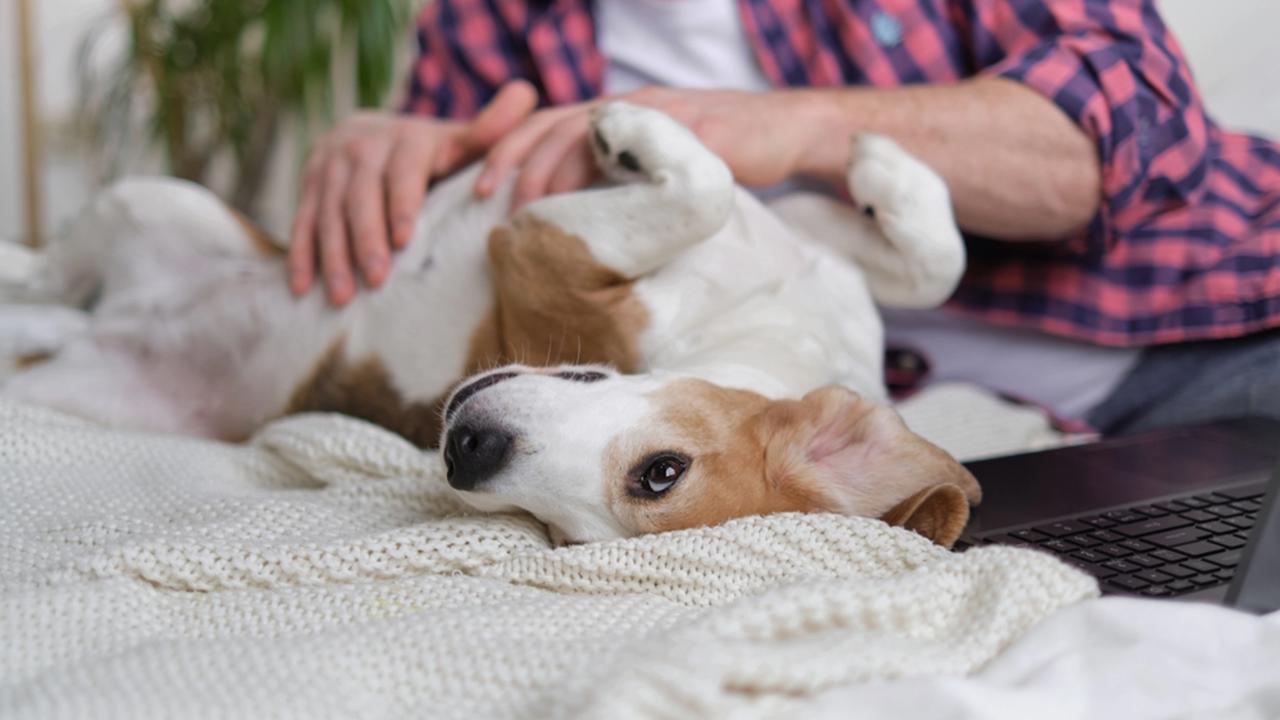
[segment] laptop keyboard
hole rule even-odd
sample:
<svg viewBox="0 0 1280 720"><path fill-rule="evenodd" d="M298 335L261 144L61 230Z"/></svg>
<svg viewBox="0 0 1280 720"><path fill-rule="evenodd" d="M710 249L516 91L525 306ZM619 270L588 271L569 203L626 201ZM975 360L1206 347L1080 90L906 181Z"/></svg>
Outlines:
<svg viewBox="0 0 1280 720"><path fill-rule="evenodd" d="M1105 592L1154 597L1174 597L1230 582L1262 503L1267 484L1260 483L1170 499L1147 504L979 535L978 541L1036 548L1053 553L1061 559L1097 577Z"/></svg>

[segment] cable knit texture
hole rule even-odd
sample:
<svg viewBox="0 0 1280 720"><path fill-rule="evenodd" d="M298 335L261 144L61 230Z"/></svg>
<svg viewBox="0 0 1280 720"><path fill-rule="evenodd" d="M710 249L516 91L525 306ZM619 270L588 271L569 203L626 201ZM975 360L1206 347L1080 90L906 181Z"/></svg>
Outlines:
<svg viewBox="0 0 1280 720"><path fill-rule="evenodd" d="M48 411L0 402L0 718L207 717L673 718L791 714L815 693L874 679L974 672L1034 623L1063 605L1097 594L1092 580L1043 554L1004 547L950 554L911 533L868 519L795 514L742 519L723 526L557 549L551 547L542 526L527 517L470 515L442 483L437 460L374 426L334 416L299 416L272 424L246 446L110 431Z"/></svg>

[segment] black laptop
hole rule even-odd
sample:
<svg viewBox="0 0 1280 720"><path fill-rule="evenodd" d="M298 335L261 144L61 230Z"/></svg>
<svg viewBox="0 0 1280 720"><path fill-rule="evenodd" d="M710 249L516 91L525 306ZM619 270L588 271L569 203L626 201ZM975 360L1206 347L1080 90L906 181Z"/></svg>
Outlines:
<svg viewBox="0 0 1280 720"><path fill-rule="evenodd" d="M1214 601L1260 613L1280 609L1280 423L1271 419L1243 419L1113 439L1091 444L967 463L983 487L984 501L975 510L959 547L996 543L1025 546L1045 550L1097 577L1104 593Z"/></svg>

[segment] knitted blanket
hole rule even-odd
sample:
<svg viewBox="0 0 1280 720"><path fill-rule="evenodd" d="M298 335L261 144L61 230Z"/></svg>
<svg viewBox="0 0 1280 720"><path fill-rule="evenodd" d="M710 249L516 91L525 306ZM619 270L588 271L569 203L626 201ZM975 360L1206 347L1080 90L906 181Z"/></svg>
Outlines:
<svg viewBox="0 0 1280 720"><path fill-rule="evenodd" d="M334 416L298 416L268 426L246 446L109 431L50 411L0 402L0 717L554 717L692 717L788 715L812 698L871 680L967 675L981 669L1019 635L1057 609L1096 594L1094 581L1044 554L1009 548L980 548L956 555L879 521L830 515L783 515L743 519L718 527L555 549L539 524L527 517L471 515L449 495L436 459L377 427Z"/></svg>

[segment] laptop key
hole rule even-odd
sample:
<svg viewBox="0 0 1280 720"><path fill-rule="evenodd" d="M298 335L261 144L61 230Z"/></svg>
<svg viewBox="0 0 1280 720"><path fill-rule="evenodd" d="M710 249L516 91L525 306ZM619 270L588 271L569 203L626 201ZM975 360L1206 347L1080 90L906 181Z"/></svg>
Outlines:
<svg viewBox="0 0 1280 720"><path fill-rule="evenodd" d="M1107 556L1092 550L1080 550L1070 556L1085 562L1101 564L1111 559Z"/></svg>
<svg viewBox="0 0 1280 720"><path fill-rule="evenodd" d="M1121 573L1135 573L1141 571L1142 567L1131 563L1125 560L1115 559L1103 563L1102 566L1111 570Z"/></svg>
<svg viewBox="0 0 1280 720"><path fill-rule="evenodd" d="M1047 549L1060 554L1069 554L1078 548L1062 539L1055 539L1040 544L1041 548Z"/></svg>
<svg viewBox="0 0 1280 720"><path fill-rule="evenodd" d="M1143 540L1159 546L1169 548L1196 541L1208 536L1208 533L1193 527L1187 527L1155 535L1147 536Z"/></svg>
<svg viewBox="0 0 1280 720"><path fill-rule="evenodd" d="M1215 577L1223 581L1230 581L1234 575L1234 568L1222 568L1212 573Z"/></svg>
<svg viewBox="0 0 1280 720"><path fill-rule="evenodd" d="M1166 549L1161 549L1148 553L1152 556L1166 562L1177 562L1184 559L1186 557L1180 553Z"/></svg>
<svg viewBox="0 0 1280 720"><path fill-rule="evenodd" d="M1236 549L1206 557L1205 560L1225 568L1234 568L1239 562L1243 551Z"/></svg>
<svg viewBox="0 0 1280 720"><path fill-rule="evenodd" d="M1255 512L1261 509L1261 504L1259 501L1250 499L1231 502L1230 506L1240 510L1243 512Z"/></svg>
<svg viewBox="0 0 1280 720"><path fill-rule="evenodd" d="M1234 508L1229 505L1218 505L1207 508L1207 512L1211 513L1221 518L1229 518L1243 514L1241 510Z"/></svg>
<svg viewBox="0 0 1280 720"><path fill-rule="evenodd" d="M1117 545L1112 544L1110 545L1102 545L1094 548L1099 552L1114 558L1124 557L1132 554L1132 551Z"/></svg>
<svg viewBox="0 0 1280 720"><path fill-rule="evenodd" d="M1026 542L1038 542L1048 538L1049 536L1032 529L1024 529L1010 533L1010 535Z"/></svg>
<svg viewBox="0 0 1280 720"><path fill-rule="evenodd" d="M1161 561L1144 554L1138 554L1127 557L1127 561L1143 567L1144 568L1152 568L1163 564Z"/></svg>
<svg viewBox="0 0 1280 720"><path fill-rule="evenodd" d="M1263 496L1266 490L1266 481L1231 488L1221 489L1216 492L1233 500L1241 500L1249 498L1255 498Z"/></svg>
<svg viewBox="0 0 1280 720"><path fill-rule="evenodd" d="M1180 564L1185 567L1189 568L1199 573L1211 573L1217 570L1217 566L1200 559L1187 559Z"/></svg>
<svg viewBox="0 0 1280 720"><path fill-rule="evenodd" d="M1168 515L1163 517L1149 519L1117 526L1114 530L1117 533L1130 537L1141 537L1158 532L1167 531L1191 525L1191 521L1175 515Z"/></svg>
<svg viewBox="0 0 1280 720"><path fill-rule="evenodd" d="M1084 548L1089 548L1097 545L1101 543L1101 541L1086 533L1085 534L1074 535L1067 538L1067 541ZM1233 530L1233 528L1229 528L1228 531Z"/></svg>
<svg viewBox="0 0 1280 720"><path fill-rule="evenodd" d="M1103 542L1114 543L1123 539L1125 537L1109 530L1097 530L1089 533L1091 536Z"/></svg>
<svg viewBox="0 0 1280 720"><path fill-rule="evenodd" d="M1194 509L1202 508L1207 506L1212 503L1193 497L1179 499L1179 502L1188 507Z"/></svg>
<svg viewBox="0 0 1280 720"><path fill-rule="evenodd" d="M1241 529L1251 529L1255 523L1254 518L1243 516L1239 516L1225 520L1225 523L1229 524Z"/></svg>
<svg viewBox="0 0 1280 720"><path fill-rule="evenodd" d="M1234 499L1224 495L1219 494L1216 492L1210 492L1195 496L1214 504L1218 504L1228 502Z"/></svg>
<svg viewBox="0 0 1280 720"><path fill-rule="evenodd" d="M1145 570L1135 574L1135 576L1148 582L1152 583L1161 584L1174 579L1170 576L1155 570Z"/></svg>
<svg viewBox="0 0 1280 720"><path fill-rule="evenodd" d="M1120 575L1108 579L1107 584L1118 587L1123 590L1132 591L1140 590L1150 584L1146 581L1131 575Z"/></svg>
<svg viewBox="0 0 1280 720"><path fill-rule="evenodd" d="M1212 521L1196 526L1201 529L1215 535L1220 535L1234 532L1238 528L1223 521Z"/></svg>
<svg viewBox="0 0 1280 720"><path fill-rule="evenodd" d="M1226 535L1224 536L1210 538L1209 542L1220 545L1225 548L1230 549L1240 548L1247 544L1246 541L1240 539L1232 535Z"/></svg>
<svg viewBox="0 0 1280 720"><path fill-rule="evenodd" d="M1159 571L1178 579L1186 579L1196 574L1196 572L1177 564L1168 564L1159 568Z"/></svg>
<svg viewBox="0 0 1280 720"><path fill-rule="evenodd" d="M1155 546L1141 540L1133 539L1129 539L1115 544L1127 548L1135 552L1146 552L1155 549Z"/></svg>
<svg viewBox="0 0 1280 720"><path fill-rule="evenodd" d="M1193 577L1189 580L1198 586L1216 585L1221 583L1221 580L1213 575L1209 574L1201 574Z"/></svg>
<svg viewBox="0 0 1280 720"><path fill-rule="evenodd" d="M1194 542L1177 546L1176 551L1192 557L1198 557L1221 552L1222 548L1219 546L1204 540Z"/></svg>
<svg viewBox="0 0 1280 720"><path fill-rule="evenodd" d="M1033 529L1055 538L1063 537L1091 530L1092 528L1084 523L1072 520L1061 521L1035 526Z"/></svg>
<svg viewBox="0 0 1280 720"><path fill-rule="evenodd" d="M1191 581L1180 579L1181 580L1176 580L1167 584L1167 587L1172 591L1176 593L1181 593L1194 588L1195 586Z"/></svg>
<svg viewBox="0 0 1280 720"><path fill-rule="evenodd" d="M1154 505L1149 505L1147 506L1143 506L1135 509L1135 512L1151 517L1160 517L1169 513L1165 510Z"/></svg>
<svg viewBox="0 0 1280 720"><path fill-rule="evenodd" d="M1211 513L1206 510L1193 510L1181 513L1181 517L1194 522L1198 523L1211 521L1217 519L1217 515Z"/></svg>
<svg viewBox="0 0 1280 720"><path fill-rule="evenodd" d="M1171 590L1166 585L1152 585L1145 588L1140 591L1142 595L1150 597L1164 597L1172 594Z"/></svg>

